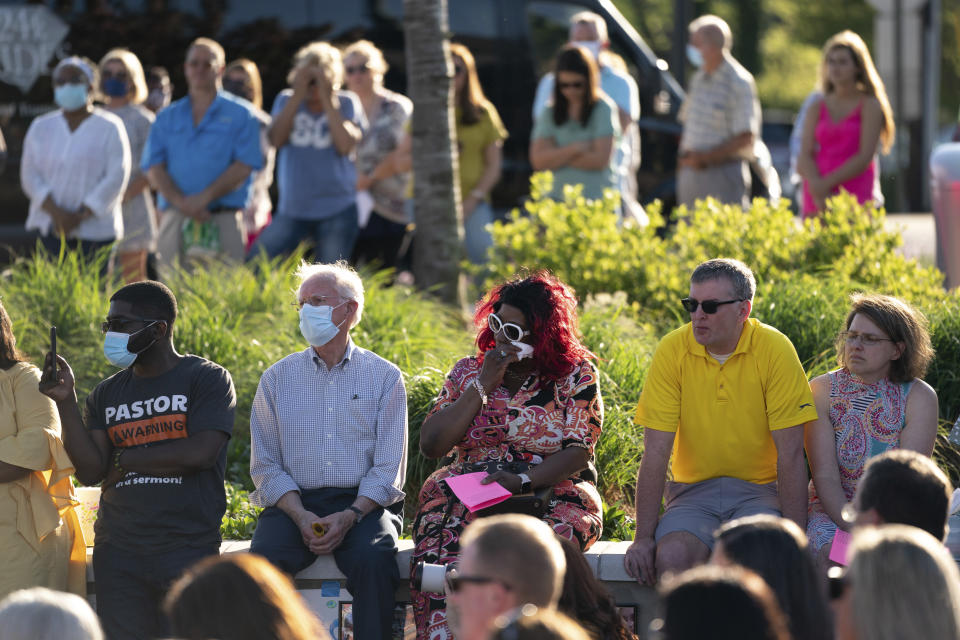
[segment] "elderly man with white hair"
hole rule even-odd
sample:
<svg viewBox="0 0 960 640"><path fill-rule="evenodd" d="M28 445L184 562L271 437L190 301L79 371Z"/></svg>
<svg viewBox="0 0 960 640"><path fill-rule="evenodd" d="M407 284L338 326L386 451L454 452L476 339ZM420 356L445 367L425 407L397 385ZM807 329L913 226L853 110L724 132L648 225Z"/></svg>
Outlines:
<svg viewBox="0 0 960 640"><path fill-rule="evenodd" d="M687 95L679 114L683 127L680 143L677 178L677 202L691 208L697 199L713 197L725 203L749 206L751 183L748 163L752 159L754 141L760 135L761 115L754 78L731 54L732 34L727 22L714 15L702 15L689 25L690 42L687 47L688 59L698 70L691 80Z"/></svg>
<svg viewBox="0 0 960 640"><path fill-rule="evenodd" d="M350 331L361 319L364 303L363 283L355 271L342 261L332 264L301 264L297 274L300 284L297 294L301 333L309 345L305 350L289 355L267 369L260 380L251 411L251 476L256 486L250 500L263 508L250 548L292 575L310 565L319 554L333 554L338 567L347 577L347 588L354 597L353 620L357 639L389 637L399 572L395 560L400 529L407 446L407 418L406 395L399 367L352 342Z"/></svg>

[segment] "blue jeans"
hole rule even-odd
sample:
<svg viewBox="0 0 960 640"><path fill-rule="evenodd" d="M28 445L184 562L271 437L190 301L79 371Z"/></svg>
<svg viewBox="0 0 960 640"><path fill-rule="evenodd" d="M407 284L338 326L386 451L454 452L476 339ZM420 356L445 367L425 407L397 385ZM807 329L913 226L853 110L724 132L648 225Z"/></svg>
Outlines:
<svg viewBox="0 0 960 640"><path fill-rule="evenodd" d="M247 261L264 251L270 259L292 252L302 241L312 239L314 243L314 259L319 262L330 263L342 259L347 260L351 258L358 233L358 213L354 203L343 210L328 218L317 220L296 219L285 216L276 216L257 238L247 254Z"/></svg>
<svg viewBox="0 0 960 640"><path fill-rule="evenodd" d="M390 638L395 604L394 592L401 580L396 562L397 542L402 524L401 517L386 509L380 508L370 513L351 528L333 554L337 566L347 577L346 587L353 597L353 620L355 637L359 640ZM276 507L268 507L261 513L249 551L262 555L282 570L292 575L311 565L318 557L304 545L299 528L286 514ZM357 489L322 488L301 491L301 501L305 508L321 517L346 509L357 497Z"/></svg>
<svg viewBox="0 0 960 640"><path fill-rule="evenodd" d="M169 587L186 569L205 557L219 553L219 547L186 547L167 552L151 554L129 552L107 544L99 544L94 547L93 562L96 585L96 597L97 611L108 640L151 640L168 635L169 630L160 608Z"/></svg>

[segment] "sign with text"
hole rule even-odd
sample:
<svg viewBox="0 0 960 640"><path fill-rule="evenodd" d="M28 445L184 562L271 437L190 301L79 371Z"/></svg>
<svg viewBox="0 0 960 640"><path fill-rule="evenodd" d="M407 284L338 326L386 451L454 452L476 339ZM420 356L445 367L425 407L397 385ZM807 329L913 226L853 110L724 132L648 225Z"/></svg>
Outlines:
<svg viewBox="0 0 960 640"><path fill-rule="evenodd" d="M31 6L0 6L0 80L17 87L24 93L30 90L39 77L47 71L48 62L69 31L69 27L45 6L29 5Z"/></svg>

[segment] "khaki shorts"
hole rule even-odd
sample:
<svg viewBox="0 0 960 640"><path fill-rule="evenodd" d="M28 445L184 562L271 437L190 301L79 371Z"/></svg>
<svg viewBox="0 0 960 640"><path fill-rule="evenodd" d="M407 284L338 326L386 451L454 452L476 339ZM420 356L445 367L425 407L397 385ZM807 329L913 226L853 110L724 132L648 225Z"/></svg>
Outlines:
<svg viewBox="0 0 960 640"><path fill-rule="evenodd" d="M182 228L186 217L176 209L170 208L162 211L157 247L160 269L169 274L176 264L188 270L192 269L194 262L183 253ZM211 214L210 221L216 224L219 233L220 251L217 257L223 260L240 263L244 259L246 237L242 210L220 210Z"/></svg>
<svg viewBox="0 0 960 640"><path fill-rule="evenodd" d="M658 524L655 535L657 543L669 533L683 531L693 534L709 548L713 548L715 530L723 523L741 517L758 514L782 515L776 482L765 484L757 484L730 477L719 477L692 484L668 482L665 491L665 511Z"/></svg>
<svg viewBox="0 0 960 640"><path fill-rule="evenodd" d="M676 175L678 204L683 204L692 209L696 200L714 197L722 203L739 205L746 210L750 205L751 180L748 163L744 161L733 161L701 169L686 167L679 168Z"/></svg>

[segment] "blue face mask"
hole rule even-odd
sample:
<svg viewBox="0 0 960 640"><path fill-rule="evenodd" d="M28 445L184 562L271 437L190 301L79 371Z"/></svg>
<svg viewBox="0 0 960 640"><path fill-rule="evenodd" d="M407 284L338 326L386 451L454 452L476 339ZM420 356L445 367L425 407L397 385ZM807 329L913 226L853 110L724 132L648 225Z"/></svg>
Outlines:
<svg viewBox="0 0 960 640"><path fill-rule="evenodd" d="M103 351L106 358L110 363L117 367L126 368L132 365L135 361L140 353L151 347L157 340L152 341L144 348L136 352L132 352L128 349L131 338L156 323L152 322L139 331L129 334L118 332L107 332L104 339Z"/></svg>
<svg viewBox="0 0 960 640"><path fill-rule="evenodd" d="M128 89L126 81L116 78L110 77L103 80L100 87L105 95L113 97L123 97L127 95Z"/></svg>
<svg viewBox="0 0 960 640"><path fill-rule="evenodd" d="M345 301L335 307L325 305L321 306L303 305L300 310L300 332L310 345L317 347L323 346L329 342L339 333L340 325L335 325L332 321L332 311L348 301Z"/></svg>
<svg viewBox="0 0 960 640"><path fill-rule="evenodd" d="M704 59L700 50L691 44L687 44L686 49L687 58L694 67L699 68L704 64Z"/></svg>
<svg viewBox="0 0 960 640"><path fill-rule="evenodd" d="M88 94L86 85L82 84L64 84L54 88L54 100L56 104L66 111L75 111L84 107L87 102Z"/></svg>

